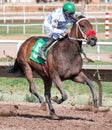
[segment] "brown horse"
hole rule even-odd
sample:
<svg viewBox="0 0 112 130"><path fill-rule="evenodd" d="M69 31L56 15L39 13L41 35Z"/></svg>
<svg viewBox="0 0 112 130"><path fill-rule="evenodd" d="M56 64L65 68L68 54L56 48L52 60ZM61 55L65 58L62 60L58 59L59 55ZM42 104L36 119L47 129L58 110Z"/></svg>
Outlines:
<svg viewBox="0 0 112 130"><path fill-rule="evenodd" d="M48 52L46 62L47 60L48 72L49 76L48 76L44 73L42 65L33 61L29 58L31 53L32 47L34 44L40 37L31 37L24 42L21 46L18 52L16 61L15 62L13 69L13 71L19 69L24 73L27 80L28 80L30 92L34 94L39 100L39 102L43 104L44 102L43 98L37 93L33 80L32 70L36 71L38 74L42 79L44 83L45 93L44 93L46 101L48 105L52 118L58 118L52 105L51 100L51 90L52 82L54 83L61 94L61 99L55 98L53 98L54 101L59 104L66 100L67 100L67 95L63 87L62 82L64 80L72 80L72 81L88 85L91 91L93 98L94 106L97 107L97 97L95 92L94 87L91 81L82 71L82 67L83 63L81 55L82 40L88 42L86 43L92 46L96 45L97 40L95 31L92 28L92 26L88 19L83 16L79 16L78 18L74 18L75 22L76 21L71 29L70 35L65 36L65 37L57 42Z"/></svg>

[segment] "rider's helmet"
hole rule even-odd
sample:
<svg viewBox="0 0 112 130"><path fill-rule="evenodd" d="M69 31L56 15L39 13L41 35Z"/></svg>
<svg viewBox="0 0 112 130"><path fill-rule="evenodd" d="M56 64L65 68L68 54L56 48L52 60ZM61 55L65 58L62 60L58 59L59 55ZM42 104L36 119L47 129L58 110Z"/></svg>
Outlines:
<svg viewBox="0 0 112 130"><path fill-rule="evenodd" d="M63 7L63 12L68 15L72 15L72 17L75 13L75 6L73 2L67 2L63 5L62 9Z"/></svg>

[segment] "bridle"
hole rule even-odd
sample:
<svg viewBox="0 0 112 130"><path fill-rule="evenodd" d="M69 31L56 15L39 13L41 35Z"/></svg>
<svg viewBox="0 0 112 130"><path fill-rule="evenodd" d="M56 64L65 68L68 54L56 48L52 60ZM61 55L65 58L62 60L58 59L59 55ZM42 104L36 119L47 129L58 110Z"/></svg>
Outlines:
<svg viewBox="0 0 112 130"><path fill-rule="evenodd" d="M92 29L88 30L86 33L82 31L81 26L80 28L79 22L83 20L89 20L86 18L82 18L80 19L75 23L77 27L76 30L76 38L70 37L69 35L69 39L74 40L82 41L87 42L87 37L91 35L96 34L96 31ZM79 29L83 37L82 39L80 38L78 38L78 29Z"/></svg>

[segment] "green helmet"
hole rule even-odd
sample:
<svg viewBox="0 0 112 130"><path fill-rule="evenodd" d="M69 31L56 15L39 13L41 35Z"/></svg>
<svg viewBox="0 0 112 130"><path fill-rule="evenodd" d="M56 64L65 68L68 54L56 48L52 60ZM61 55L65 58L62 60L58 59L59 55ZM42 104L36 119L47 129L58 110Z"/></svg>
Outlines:
<svg viewBox="0 0 112 130"><path fill-rule="evenodd" d="M66 2L63 6L63 11L70 14L74 14L75 12L75 6L73 2Z"/></svg>

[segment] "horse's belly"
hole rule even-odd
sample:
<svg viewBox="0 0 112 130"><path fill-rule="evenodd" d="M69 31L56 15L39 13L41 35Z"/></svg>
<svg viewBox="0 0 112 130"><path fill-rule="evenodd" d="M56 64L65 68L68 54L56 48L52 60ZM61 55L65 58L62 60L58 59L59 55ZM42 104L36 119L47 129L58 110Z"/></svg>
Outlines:
<svg viewBox="0 0 112 130"><path fill-rule="evenodd" d="M64 75L64 78L69 78L75 76L76 76L80 73L82 66L83 65L80 65L76 67L75 66L70 68Z"/></svg>

